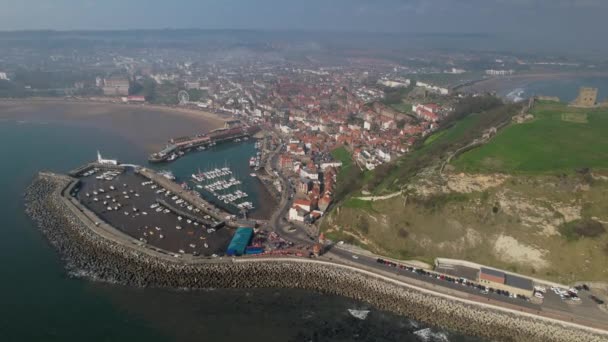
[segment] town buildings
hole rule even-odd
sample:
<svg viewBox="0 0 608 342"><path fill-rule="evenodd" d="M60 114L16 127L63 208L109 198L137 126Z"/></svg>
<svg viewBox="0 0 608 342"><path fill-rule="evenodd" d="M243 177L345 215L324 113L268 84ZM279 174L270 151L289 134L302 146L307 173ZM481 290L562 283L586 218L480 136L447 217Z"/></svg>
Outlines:
<svg viewBox="0 0 608 342"><path fill-rule="evenodd" d="M105 96L125 96L129 94L129 88L130 84L128 78L115 76L103 80L103 92Z"/></svg>

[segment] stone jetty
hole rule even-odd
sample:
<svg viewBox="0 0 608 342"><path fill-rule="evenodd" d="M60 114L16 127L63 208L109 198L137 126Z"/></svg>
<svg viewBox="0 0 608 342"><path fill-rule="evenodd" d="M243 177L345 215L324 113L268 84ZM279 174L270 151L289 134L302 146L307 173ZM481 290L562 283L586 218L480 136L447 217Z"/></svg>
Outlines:
<svg viewBox="0 0 608 342"><path fill-rule="evenodd" d="M69 201L62 194L73 180L69 177L42 172L25 192L26 210L66 263L69 273L73 275L84 275L92 279L132 286L170 288L298 288L339 295L366 302L380 309L398 313L425 323L494 340L505 341L606 341L608 337L597 332L529 316L505 312L479 305L469 304L419 291L341 265L304 259L212 259L205 262L189 263L181 258L159 257L143 252L131 245L104 238L97 234L91 222L83 221Z"/></svg>

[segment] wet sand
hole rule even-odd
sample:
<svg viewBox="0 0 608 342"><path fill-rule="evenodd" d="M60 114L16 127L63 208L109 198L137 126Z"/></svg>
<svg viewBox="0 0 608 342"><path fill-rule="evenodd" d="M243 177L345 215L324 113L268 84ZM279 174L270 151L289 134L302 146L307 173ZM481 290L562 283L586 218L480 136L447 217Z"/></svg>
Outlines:
<svg viewBox="0 0 608 342"><path fill-rule="evenodd" d="M190 135L209 131L223 126L225 120L219 116L211 113L196 110L148 105L134 105L110 103L84 102L74 102L55 99L28 99L24 100L0 100L0 120L21 121L43 123L57 123L90 127L109 131L120 136L150 152L161 149L171 137Z"/></svg>

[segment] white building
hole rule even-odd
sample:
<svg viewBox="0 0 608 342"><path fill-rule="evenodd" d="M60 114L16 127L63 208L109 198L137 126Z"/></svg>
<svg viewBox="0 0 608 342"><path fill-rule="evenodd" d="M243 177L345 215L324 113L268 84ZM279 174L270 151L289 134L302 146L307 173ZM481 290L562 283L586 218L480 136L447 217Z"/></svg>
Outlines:
<svg viewBox="0 0 608 342"><path fill-rule="evenodd" d="M201 108L207 108L211 107L213 103L211 99L209 99L205 101L199 101L197 104L198 107Z"/></svg>
<svg viewBox="0 0 608 342"><path fill-rule="evenodd" d="M98 164L109 165L118 165L118 161L116 160L108 159L104 159L101 155L99 151L97 151L97 162Z"/></svg>
<svg viewBox="0 0 608 342"><path fill-rule="evenodd" d="M318 179L319 176L317 172L313 172L309 170L306 168L301 168L300 171L300 177L305 178L307 178L313 180L318 180Z"/></svg>
<svg viewBox="0 0 608 342"><path fill-rule="evenodd" d="M423 82L417 81L416 84L416 86L421 87L426 89L437 93L443 95L448 95L449 93L449 89L440 87Z"/></svg>
<svg viewBox="0 0 608 342"><path fill-rule="evenodd" d="M293 221L304 222L305 218L308 213L308 212L298 206L294 206L290 208L288 217L290 221Z"/></svg>
<svg viewBox="0 0 608 342"><path fill-rule="evenodd" d="M321 170L325 171L328 167L333 167L337 168L342 166L342 162L330 162L326 163L321 163L320 166Z"/></svg>
<svg viewBox="0 0 608 342"><path fill-rule="evenodd" d="M390 153L381 149L377 149L376 152L376 156L377 154L378 158L385 162L389 162L391 161L391 157Z"/></svg>
<svg viewBox="0 0 608 342"><path fill-rule="evenodd" d="M378 80L378 84L388 87L393 88L403 88L408 87L411 83L409 79L402 81L391 80L383 78L383 79Z"/></svg>
<svg viewBox="0 0 608 342"><path fill-rule="evenodd" d="M451 69L444 71L444 73L453 74L462 74L466 72L466 70L457 68L451 68Z"/></svg>
<svg viewBox="0 0 608 342"><path fill-rule="evenodd" d="M485 70L485 72L487 75L498 76L503 76L512 75L514 72L514 70L500 70L488 69L490 70Z"/></svg>

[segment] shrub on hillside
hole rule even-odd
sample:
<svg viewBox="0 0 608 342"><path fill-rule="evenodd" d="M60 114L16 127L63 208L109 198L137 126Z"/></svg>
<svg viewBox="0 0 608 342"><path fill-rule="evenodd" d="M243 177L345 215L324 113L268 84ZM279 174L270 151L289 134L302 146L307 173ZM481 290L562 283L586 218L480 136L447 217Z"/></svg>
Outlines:
<svg viewBox="0 0 608 342"><path fill-rule="evenodd" d="M561 226L559 230L563 237L569 240L577 240L582 237L593 238L597 237L605 233L605 228L601 223L591 219L582 219L566 223Z"/></svg>

